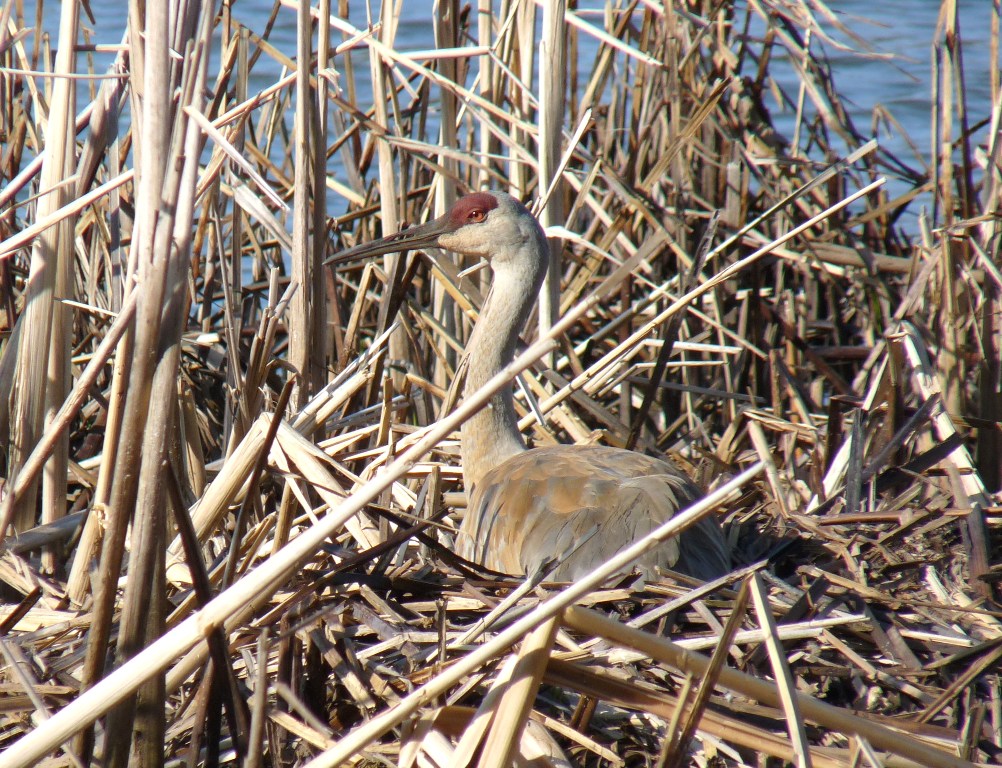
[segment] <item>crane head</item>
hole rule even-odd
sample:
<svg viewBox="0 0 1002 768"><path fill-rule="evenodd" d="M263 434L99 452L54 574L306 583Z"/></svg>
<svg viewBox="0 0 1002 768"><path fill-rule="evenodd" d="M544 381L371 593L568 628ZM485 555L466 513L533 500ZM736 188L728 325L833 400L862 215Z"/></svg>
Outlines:
<svg viewBox="0 0 1002 768"><path fill-rule="evenodd" d="M509 194L497 192L478 192L460 198L444 215L434 220L335 254L324 263L340 264L358 261L381 254L433 247L442 248L466 255L484 258L493 264L513 257L517 254L538 259L543 264L547 248L545 236L539 223L523 204Z"/></svg>

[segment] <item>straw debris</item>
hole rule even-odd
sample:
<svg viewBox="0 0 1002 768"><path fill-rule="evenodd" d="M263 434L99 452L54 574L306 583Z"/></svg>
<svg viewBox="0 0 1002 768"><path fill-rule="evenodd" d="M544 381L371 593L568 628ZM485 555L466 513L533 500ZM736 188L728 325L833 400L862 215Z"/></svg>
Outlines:
<svg viewBox="0 0 1002 768"><path fill-rule="evenodd" d="M178 3L132 4L121 45L91 46L77 4L64 2L55 48L12 2L0 12L0 296L3 480L0 523L0 765L345 765L970 766L1002 763L1002 612L998 600L1002 471L998 244L1000 105L967 105L955 3L945 1L934 39L936 156L896 157L856 128L824 51L838 45L875 56L823 3L611 3L599 11L564 3L437 3L433 51L405 51L391 3L364 29L343 4L278 1L264 24L239 4ZM706 487L708 496L656 535L669 536L701 515L719 515L734 547L734 572L712 585L667 573L655 582L617 575L630 553L573 586L488 573L452 554L452 537L465 505L457 429L499 386L518 377L522 428L533 443L604 443L673 457ZM328 253L438 214L462 192L490 185L534 202L556 249L545 298L512 368L468 400L457 397L456 376L488 279L450 254L398 256L336 273L318 267ZM776 72L795 62L792 88ZM293 46L275 29L298 30Z"/></svg>

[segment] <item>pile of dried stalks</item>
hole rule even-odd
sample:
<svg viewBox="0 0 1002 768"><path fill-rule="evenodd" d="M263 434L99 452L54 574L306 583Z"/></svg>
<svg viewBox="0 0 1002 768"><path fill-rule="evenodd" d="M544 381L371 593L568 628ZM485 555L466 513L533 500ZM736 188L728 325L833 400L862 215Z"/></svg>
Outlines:
<svg viewBox="0 0 1002 768"><path fill-rule="evenodd" d="M869 144L852 125L821 52L838 20L819 1L612 3L600 14L564 8L563 2L438 3L434 53L395 49L397 19L387 7L370 31L348 24L346 4L278 2L267 24L246 17L240 3L135 3L112 71L97 74L85 105L74 76L88 67L78 3L63 3L57 46L50 48L8 0L0 33L3 150L0 231L5 329L0 381L11 402L0 413L5 465L0 562L0 765L496 765L767 765L769 755L804 766L995 765L1002 759L1002 635L991 539L1000 526L992 495L1002 479L998 239L1000 102L989 115L967 112L953 2L945 2L936 50L936 157L906 161ZM511 377L521 371L524 432L534 443L598 442L675 456L713 491L705 506L727 522L736 569L722 584L632 583L607 568L571 588L483 573L449 553L453 526L463 507L456 427L489 393L457 405L453 378L485 284L449 257L396 259L334 274L318 266L328 251L437 214L463 190L499 186L535 203L561 257ZM768 75L777 56L798 62L800 92L782 93ZM934 204L910 238L896 228L902 210L920 194ZM775 94L797 115L792 134L779 135L763 104ZM300 29L295 52L268 42L276 21ZM273 63L289 67L265 88L249 85ZM881 185L889 172L909 191L893 200Z"/></svg>

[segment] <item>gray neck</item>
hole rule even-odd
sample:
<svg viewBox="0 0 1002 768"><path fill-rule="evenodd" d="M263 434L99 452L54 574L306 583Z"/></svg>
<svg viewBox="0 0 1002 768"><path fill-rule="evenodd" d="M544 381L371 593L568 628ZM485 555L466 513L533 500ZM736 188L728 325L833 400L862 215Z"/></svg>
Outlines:
<svg viewBox="0 0 1002 768"><path fill-rule="evenodd" d="M512 362L518 337L537 297L547 262L534 253L524 258L508 258L502 265L495 264L493 284L467 347L468 361L464 394L470 395ZM468 494L474 487L488 471L526 448L518 429L518 422L513 402L513 390L510 384L496 393L487 406L464 423L461 430L464 479ZM535 248L539 244L526 244L523 248Z"/></svg>

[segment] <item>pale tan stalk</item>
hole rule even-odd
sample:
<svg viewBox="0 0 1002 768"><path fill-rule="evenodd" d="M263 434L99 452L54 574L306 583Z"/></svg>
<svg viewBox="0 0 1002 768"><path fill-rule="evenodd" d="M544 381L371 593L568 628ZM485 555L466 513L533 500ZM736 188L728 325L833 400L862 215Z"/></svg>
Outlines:
<svg viewBox="0 0 1002 768"><path fill-rule="evenodd" d="M547 63L540 70L540 90L538 116L538 196L549 193L543 208L537 213L544 228L565 225L563 184L560 179L559 165L563 150L563 134L566 106L566 89L567 31L563 21L567 3L563 0L555 0L542 5L542 30L539 47L539 57ZM544 334L557 319L560 305L561 252L564 242L559 238L549 238L550 258L539 301L539 333Z"/></svg>
<svg viewBox="0 0 1002 768"><path fill-rule="evenodd" d="M523 740L523 732L532 710L559 625L558 617L552 617L527 635L517 656L510 683L504 690L496 707L490 729L484 742L478 768L506 768L511 762L516 751Z"/></svg>
<svg viewBox="0 0 1002 768"><path fill-rule="evenodd" d="M309 2L299 0L297 7L297 64L295 137L294 141L295 175L293 222L292 278L297 286L289 312L289 363L299 373L292 403L295 408L303 406L320 384L321 361L316 358L314 342L321 316L318 265L314 250L317 231L314 225L314 205L323 203L314 199L315 191L314 185L316 168L314 161L314 123L316 119L315 96L311 85L312 65L312 22Z"/></svg>
<svg viewBox="0 0 1002 768"><path fill-rule="evenodd" d="M764 584L759 574L755 573L751 576L750 586L757 617L765 637L765 644L768 651L774 677L787 724L798 768L811 768L812 763L801 710L796 694L794 683L783 647L778 637L777 628Z"/></svg>
<svg viewBox="0 0 1002 768"><path fill-rule="evenodd" d="M62 219L58 228L45 230L34 242L25 300L25 310L19 319L18 354L14 385L8 396L12 398L10 428L10 477L16 477L43 432L47 409L54 411L69 389L69 338L66 332L69 310L55 301L60 292L65 296L70 287L73 255L72 238L75 218ZM63 6L60 19L59 48L55 64L55 78L46 134L47 149L42 166L40 184L42 195L38 203L37 216L42 219L53 215L70 201L73 190L63 182L75 172L75 83L67 77L75 70L76 43L79 9L71 3ZM46 471L46 491L44 500L57 515L65 508L67 445L61 441ZM15 530L22 532L33 526L36 517L37 485L30 484L15 503L12 521Z"/></svg>

